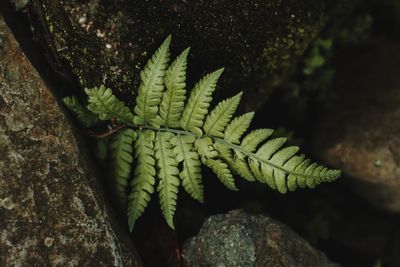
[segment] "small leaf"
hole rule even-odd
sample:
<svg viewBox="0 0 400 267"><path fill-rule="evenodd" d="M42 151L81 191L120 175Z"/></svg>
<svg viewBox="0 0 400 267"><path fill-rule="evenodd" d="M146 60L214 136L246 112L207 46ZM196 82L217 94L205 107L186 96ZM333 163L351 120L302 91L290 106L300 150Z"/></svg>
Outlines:
<svg viewBox="0 0 400 267"><path fill-rule="evenodd" d="M163 97L160 106L160 124L171 127L179 127L179 123L184 106L185 96L186 92L185 87L187 61L187 57L189 52L189 48L186 48L176 59L167 70L165 78L165 83L167 90L163 93Z"/></svg>
<svg viewBox="0 0 400 267"><path fill-rule="evenodd" d="M258 130L254 130L244 137L241 144L241 147L245 150L249 152L254 152L260 143L261 143L265 140L270 136L272 135L273 131L274 130L268 129L256 129Z"/></svg>
<svg viewBox="0 0 400 267"><path fill-rule="evenodd" d="M177 197L180 182L177 176L178 176L179 172L178 167L178 161L176 160L176 156L172 148L171 139L174 135L172 133L164 132L158 132L156 138L155 147L156 151L155 156L157 160L157 164L159 169L158 174L159 182L158 189L160 201L161 208L165 218L169 226L174 229L173 219L176 207Z"/></svg>
<svg viewBox="0 0 400 267"><path fill-rule="evenodd" d="M214 108L206 118L203 129L206 134L222 138L224 137L224 131L226 127L230 121L238 106L242 95L242 91L240 93L233 97L222 101Z"/></svg>
<svg viewBox="0 0 400 267"><path fill-rule="evenodd" d="M182 170L179 175L182 181L182 185L184 188L192 197L200 202L204 202L204 196L202 180L201 171L201 164L198 153L195 151L194 146L195 137L191 136L187 136L177 135L171 141L175 146L174 150L177 155L177 161L183 163Z"/></svg>
<svg viewBox="0 0 400 267"><path fill-rule="evenodd" d="M98 123L98 119L97 116L92 113L86 108L81 105L78 100L75 96L68 96L64 98L63 97L63 101L65 105L65 106L73 112L74 112L78 120L85 128L89 128L93 126L97 123Z"/></svg>
<svg viewBox="0 0 400 267"><path fill-rule="evenodd" d="M99 87L95 87L91 89L85 89L85 93L89 96L88 101L89 102L88 109L95 114L97 114L100 120L109 120L115 118L118 122L123 123L133 123L133 115L130 110L125 104L125 103L119 100L113 95L111 90L102 85Z"/></svg>
<svg viewBox="0 0 400 267"><path fill-rule="evenodd" d="M135 116L134 121L136 125L150 124L154 126L159 126L155 120L162 97L162 93L164 89L164 78L168 65L170 53L169 48L171 40L171 36L168 36L161 46L157 50L141 72L140 74L141 82L138 91L138 95L136 99L136 105L134 109Z"/></svg>
<svg viewBox="0 0 400 267"><path fill-rule="evenodd" d="M114 191L118 199L119 203L121 207L126 208L127 197L128 189L128 183L130 176L131 171L131 167L133 160L133 143L136 138L136 134L134 130L128 128L122 129L119 133L115 135L111 141L110 148L110 158L112 162L111 175L113 181Z"/></svg>
<svg viewBox="0 0 400 267"><path fill-rule="evenodd" d="M239 144L240 143L240 139L244 133L245 133L249 126L254 116L254 112L250 112L243 115L232 120L232 122L227 126L225 130L224 137L225 141L235 144Z"/></svg>
<svg viewBox="0 0 400 267"><path fill-rule="evenodd" d="M202 133L201 127L204 125L203 124L204 119L208 112L208 108L212 99L212 94L215 90L218 80L223 71L223 68L207 75L200 80L195 86L191 93L187 103L184 109L181 121L181 127L185 130L191 131L192 132L201 137Z"/></svg>
<svg viewBox="0 0 400 267"><path fill-rule="evenodd" d="M236 186L232 175L229 169L227 164L222 161L218 159L206 159L204 164L215 172L218 178L225 186L231 190L238 191L237 187Z"/></svg>
<svg viewBox="0 0 400 267"><path fill-rule="evenodd" d="M139 131L135 144L135 153L136 165L134 175L130 185L131 187L131 191L128 198L128 223L130 231L132 231L136 221L141 215L151 199L151 195L154 191L155 179L156 172L155 168L154 149L154 143L155 135L153 131L149 130Z"/></svg>

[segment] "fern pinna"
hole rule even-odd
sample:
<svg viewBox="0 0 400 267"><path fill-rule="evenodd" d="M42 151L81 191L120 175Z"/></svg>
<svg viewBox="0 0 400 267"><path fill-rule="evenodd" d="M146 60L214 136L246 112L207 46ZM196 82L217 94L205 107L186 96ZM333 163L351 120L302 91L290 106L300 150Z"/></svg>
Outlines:
<svg viewBox="0 0 400 267"><path fill-rule="evenodd" d="M136 221L144 211L154 191L158 192L162 211L169 226L174 229L173 219L177 202L177 197L180 185L196 200L203 202L203 190L201 171L201 163L215 172L219 180L229 189L237 190L232 172L249 181L259 181L282 193L294 190L298 187L313 187L322 182L332 181L340 175L340 171L328 169L311 162L302 155L297 155L299 148L295 146L283 147L287 138L271 138L273 129L257 129L245 134L255 113L251 112L232 118L240 102L242 93L222 101L209 112L209 108L213 93L223 69L217 70L204 76L194 87L186 101L186 71L189 48L185 50L169 65L170 52L169 48L171 39L169 36L151 58L140 74L141 82L133 111L114 96L111 90L102 86L85 90L89 103L86 110L75 101L71 105L71 97L64 100L73 111L78 111L78 118L88 126L92 126L94 113L99 120L112 120L114 126L118 125L119 132L114 135L109 144L110 167L115 189L122 205L127 207L129 229L132 230Z"/></svg>

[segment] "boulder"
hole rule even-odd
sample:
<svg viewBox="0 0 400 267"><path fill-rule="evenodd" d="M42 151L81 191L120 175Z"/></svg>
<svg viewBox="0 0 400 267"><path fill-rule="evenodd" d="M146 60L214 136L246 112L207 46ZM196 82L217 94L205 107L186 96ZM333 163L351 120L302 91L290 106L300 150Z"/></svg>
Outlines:
<svg viewBox="0 0 400 267"><path fill-rule="evenodd" d="M133 104L140 71L149 57L169 34L173 35L172 48L173 56L187 47L192 47L189 59L189 87L204 74L222 67L226 67L220 82L222 89L218 90L221 96L244 90L244 108L253 110L261 106L276 87L282 83L296 68L304 52L315 40L326 26L339 25L359 0L320 1L292 0L245 0L235 1L225 0L151 1L138 1L133 4L131 0L114 1L111 5L109 1L90 0L85 2L69 0L61 2L52 0L33 0L32 16L37 18L34 23L49 54L53 56L52 62L65 77L77 77L81 87L93 87L104 83L115 91L118 96Z"/></svg>
<svg viewBox="0 0 400 267"><path fill-rule="evenodd" d="M188 240L184 243L182 256L185 266L195 267L206 266L248 267L252 266L259 267L265 266L272 267L332 267L339 266L327 259L325 255L312 247L303 239L283 224L267 216L261 215L254 215L248 214L241 210L233 210L226 214L220 214L214 215L208 218L203 225L198 235Z"/></svg>
<svg viewBox="0 0 400 267"><path fill-rule="evenodd" d="M342 178L350 183L357 192L373 205L382 209L395 212L400 212L400 77L398 72L400 64L400 43L384 43L365 52L355 53L350 60L347 56L342 67L338 68L338 81L337 86L340 93L340 101L334 105L334 110L328 111L323 115L316 131L315 153L333 167L342 169L346 175Z"/></svg>
<svg viewBox="0 0 400 267"><path fill-rule="evenodd" d="M79 150L83 145L77 142L69 123L51 92L24 54L0 15L0 266L141 266L132 244L125 240L128 235L110 216L98 180L88 164L85 155Z"/></svg>

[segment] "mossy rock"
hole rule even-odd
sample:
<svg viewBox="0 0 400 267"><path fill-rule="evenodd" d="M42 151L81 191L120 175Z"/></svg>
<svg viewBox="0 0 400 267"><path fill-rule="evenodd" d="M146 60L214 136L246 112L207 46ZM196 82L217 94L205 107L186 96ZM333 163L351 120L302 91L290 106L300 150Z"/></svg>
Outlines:
<svg viewBox="0 0 400 267"><path fill-rule="evenodd" d="M92 87L104 83L113 89L120 98L132 103L135 97L133 93L139 82L139 72L148 58L168 34L173 34L173 56L187 46L191 46L189 69L189 85L191 85L203 74L224 66L226 70L221 81L220 94L231 94L245 89L245 109L255 109L264 103L273 90L293 72L306 49L318 36L325 26L340 23L340 19L349 13L358 0L321 1L289 0L249 0L231 1L225 0L151 1L138 1L134 4L127 0L114 2L93 0L87 1L64 1L63 7L51 0L35 0L34 3L39 15L39 23L56 58L65 65L64 69L77 77L81 87Z"/></svg>

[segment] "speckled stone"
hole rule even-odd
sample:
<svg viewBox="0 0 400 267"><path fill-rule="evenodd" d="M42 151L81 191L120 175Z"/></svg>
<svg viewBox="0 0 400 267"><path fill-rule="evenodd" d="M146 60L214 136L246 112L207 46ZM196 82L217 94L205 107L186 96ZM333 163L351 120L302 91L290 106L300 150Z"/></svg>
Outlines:
<svg viewBox="0 0 400 267"><path fill-rule="evenodd" d="M0 266L140 266L132 244L121 242L116 233L116 225L108 214L100 187L81 154L68 122L53 96L36 71L24 55L0 15L0 229Z"/></svg>
<svg viewBox="0 0 400 267"><path fill-rule="evenodd" d="M254 267L336 267L339 266L329 261L324 254L313 248L303 239L283 224L266 216L248 214L240 210L234 210L226 214L222 214L214 215L208 218L202 227L198 235L186 241L183 247L183 257L185 266L190 267Z"/></svg>

